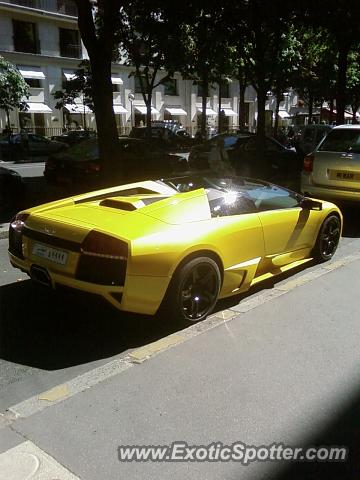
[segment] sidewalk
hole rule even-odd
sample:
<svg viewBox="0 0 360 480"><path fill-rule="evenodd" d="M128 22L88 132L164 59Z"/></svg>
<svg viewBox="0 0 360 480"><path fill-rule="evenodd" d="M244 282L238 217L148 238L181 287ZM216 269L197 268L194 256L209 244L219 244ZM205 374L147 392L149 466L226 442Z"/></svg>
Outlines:
<svg viewBox="0 0 360 480"><path fill-rule="evenodd" d="M301 276L294 281L290 279L252 297L229 310L216 314L200 324L161 340L91 374L86 374L41 395L13 407L1 421L9 424L0 430L0 479L7 480L26 478L34 480L73 479L91 480L146 479L268 479L321 478L341 480L355 478L355 464L358 473L360 358L359 354L360 334L357 301L360 284L360 256L358 252L344 261L338 259ZM317 463L287 464L260 462L245 466L234 462L126 463L118 461L117 448L121 445L169 445L176 440L185 441L190 445L207 445L218 441L228 445L239 441L253 445L266 445L274 442L300 446L316 444L329 445L347 445L350 449L350 462L345 464ZM15 469L20 469L24 476L14 476Z"/></svg>
<svg viewBox="0 0 360 480"><path fill-rule="evenodd" d="M8 235L9 223L0 223L0 239L8 238Z"/></svg>

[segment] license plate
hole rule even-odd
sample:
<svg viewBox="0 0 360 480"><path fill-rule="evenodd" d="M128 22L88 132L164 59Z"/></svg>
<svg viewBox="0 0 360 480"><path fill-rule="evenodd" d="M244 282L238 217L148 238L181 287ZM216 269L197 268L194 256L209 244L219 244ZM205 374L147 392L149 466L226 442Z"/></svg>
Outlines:
<svg viewBox="0 0 360 480"><path fill-rule="evenodd" d="M329 170L329 178L332 180L357 181L360 181L360 173L345 171Z"/></svg>
<svg viewBox="0 0 360 480"><path fill-rule="evenodd" d="M64 265L66 264L68 257L68 253L63 251L51 248L41 244L35 243L32 250L32 255L40 257L57 264Z"/></svg>

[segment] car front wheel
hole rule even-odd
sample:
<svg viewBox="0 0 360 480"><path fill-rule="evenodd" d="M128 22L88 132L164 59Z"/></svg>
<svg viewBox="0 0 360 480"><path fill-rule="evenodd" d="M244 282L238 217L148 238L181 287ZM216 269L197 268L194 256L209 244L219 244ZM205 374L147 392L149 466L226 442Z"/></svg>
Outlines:
<svg viewBox="0 0 360 480"><path fill-rule="evenodd" d="M329 215L324 221L320 229L315 246L313 251L313 255L316 260L320 262L324 262L330 260L335 253L340 239L341 231L341 225L339 217L336 215Z"/></svg>

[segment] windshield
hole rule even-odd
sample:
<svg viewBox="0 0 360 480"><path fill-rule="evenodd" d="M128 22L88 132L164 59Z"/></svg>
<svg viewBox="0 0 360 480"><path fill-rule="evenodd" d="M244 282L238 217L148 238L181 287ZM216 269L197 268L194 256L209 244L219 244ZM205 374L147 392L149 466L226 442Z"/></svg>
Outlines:
<svg viewBox="0 0 360 480"><path fill-rule="evenodd" d="M344 152L348 151L351 148L356 147L356 149L360 149L360 129L333 129L327 136L319 148L319 151Z"/></svg>
<svg viewBox="0 0 360 480"><path fill-rule="evenodd" d="M96 157L99 155L98 150L98 146L97 139L95 138L91 138L93 139L86 140L74 146L67 150L68 153L72 155L78 155L85 156L90 155L94 157Z"/></svg>

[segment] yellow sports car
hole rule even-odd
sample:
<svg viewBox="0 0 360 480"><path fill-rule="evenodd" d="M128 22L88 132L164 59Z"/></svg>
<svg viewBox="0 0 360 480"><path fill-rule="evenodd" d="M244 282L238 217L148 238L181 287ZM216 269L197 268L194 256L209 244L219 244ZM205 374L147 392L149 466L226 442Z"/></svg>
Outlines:
<svg viewBox="0 0 360 480"><path fill-rule="evenodd" d="M311 257L321 261L329 260L335 252L341 235L342 217L340 210L332 203L307 198L288 190L266 182L239 177L221 179L197 176L133 183L72 197L22 211L11 221L9 235L9 252L12 265L28 273L33 280L55 288L60 285L100 295L120 310L152 315L160 309L170 313L169 317L187 324L203 319L212 311L218 298L224 298L246 291L255 283L300 265Z"/></svg>

